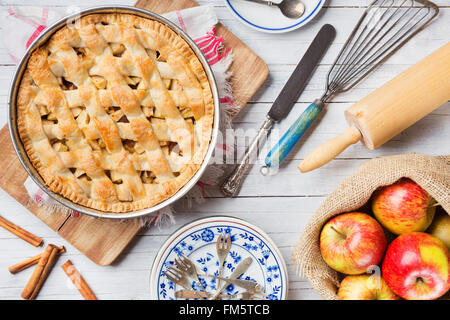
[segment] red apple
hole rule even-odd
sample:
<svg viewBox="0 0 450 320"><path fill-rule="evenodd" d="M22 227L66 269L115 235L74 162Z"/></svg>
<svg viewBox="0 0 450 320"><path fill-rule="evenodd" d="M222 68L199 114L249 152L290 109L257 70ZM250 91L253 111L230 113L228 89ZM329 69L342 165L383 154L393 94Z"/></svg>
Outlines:
<svg viewBox="0 0 450 320"><path fill-rule="evenodd" d="M417 184L413 181L405 178L392 185L384 187L375 193L372 204L372 209L375 216L380 223L390 231L396 234L401 234L419 231L425 231L430 225L433 219L435 212L435 202L431 196Z"/></svg>
<svg viewBox="0 0 450 320"><path fill-rule="evenodd" d="M328 265L335 270L343 273L352 275L365 273L370 266L377 265L381 261L387 245L387 241L382 228L378 222L367 214L356 212L339 215L333 218L325 224L321 232L320 239L320 249L323 258Z"/></svg>
<svg viewBox="0 0 450 320"><path fill-rule="evenodd" d="M435 217L430 227L427 231L429 233L435 236L441 240L442 240L449 250L450 250L450 216L446 212L442 212L441 214L435 216Z"/></svg>
<svg viewBox="0 0 450 320"><path fill-rule="evenodd" d="M337 295L342 300L399 300L399 298L388 286L382 277L374 275L362 274L364 275L351 275L344 278L340 285Z"/></svg>
<svg viewBox="0 0 450 320"><path fill-rule="evenodd" d="M450 273L449 266L450 258L449 251L441 240L429 234L420 232L415 232L401 235L392 242L388 248L382 266L382 275L388 285L396 294L405 299L426 300L435 299L445 294L450 288Z"/></svg>

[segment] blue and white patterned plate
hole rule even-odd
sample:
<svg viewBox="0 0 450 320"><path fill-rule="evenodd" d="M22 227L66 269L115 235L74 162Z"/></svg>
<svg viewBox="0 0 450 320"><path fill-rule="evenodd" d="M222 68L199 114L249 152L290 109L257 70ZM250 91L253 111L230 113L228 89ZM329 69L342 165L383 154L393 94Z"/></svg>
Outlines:
<svg viewBox="0 0 450 320"><path fill-rule="evenodd" d="M152 298L162 300L174 300L176 291L183 288L168 280L164 273L174 263L174 259L183 254L193 261L197 267L198 272L218 275L219 264L216 252L216 242L219 235L224 233L230 234L232 241L231 248L225 262L223 272L224 277L230 276L237 264L247 257L252 257L253 261L249 268L240 278L255 281L262 285L269 299L278 300L286 299L288 282L285 263L278 249L275 245L263 231L243 220L224 216L218 216L197 220L181 228L169 237L156 256L151 272L150 285ZM213 293L217 290L217 280L211 277L200 276L200 280L208 292ZM233 295L246 290L230 284L223 293L229 295ZM192 282L193 288L199 290L198 285Z"/></svg>
<svg viewBox="0 0 450 320"><path fill-rule="evenodd" d="M278 7L263 5L242 0L224 0L227 6L235 17L244 24L256 30L269 33L280 33L292 31L305 25L311 21L319 12L322 8L326 0L301 0L305 6L305 12L300 18L296 19L286 18L281 12ZM282 0L274 0L278 3Z"/></svg>

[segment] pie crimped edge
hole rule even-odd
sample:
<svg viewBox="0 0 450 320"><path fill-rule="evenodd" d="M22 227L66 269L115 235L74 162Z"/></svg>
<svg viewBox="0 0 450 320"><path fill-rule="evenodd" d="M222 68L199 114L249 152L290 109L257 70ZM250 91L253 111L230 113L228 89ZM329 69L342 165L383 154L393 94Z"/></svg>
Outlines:
<svg viewBox="0 0 450 320"><path fill-rule="evenodd" d="M27 68L22 78L19 89L17 109L18 117L17 124L20 137L30 161L37 170L50 190L63 196L78 204L101 211L110 212L129 212L152 207L171 197L190 180L201 167L210 144L214 119L214 102L208 78L200 61L186 42L166 25L154 20L140 17L130 14L105 14L91 14L78 20L75 28L66 26L52 35L45 45L37 49L30 57ZM201 118L196 120L196 126L201 130L196 132L197 147L190 162L186 164L174 179L158 183L157 192L152 192L139 199L130 201L110 201L108 195L112 192L100 182L95 194L108 194L101 199L92 197L73 189L74 179L56 174L41 158L41 154L36 150L35 133L29 134L36 126L30 123L29 115L25 115L28 106L36 96L32 74L34 73L37 77L51 77L47 59L47 52L48 46L52 45L57 47L71 42L80 28L91 28L91 31L99 32L91 26L102 24L116 24L122 27L129 28L153 35L153 41L158 44L157 49L161 54L165 50L169 50L176 59L180 59L189 70L187 77L194 75L201 87L204 108Z"/></svg>

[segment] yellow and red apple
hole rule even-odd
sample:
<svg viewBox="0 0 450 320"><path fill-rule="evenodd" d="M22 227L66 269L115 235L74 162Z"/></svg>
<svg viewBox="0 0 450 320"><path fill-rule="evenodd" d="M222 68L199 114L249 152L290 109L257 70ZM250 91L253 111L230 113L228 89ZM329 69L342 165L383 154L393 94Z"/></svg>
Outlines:
<svg viewBox="0 0 450 320"><path fill-rule="evenodd" d="M368 268L381 262L387 245L387 241L381 225L373 218L366 214L358 212L352 212L339 215L328 221L323 228L320 235L320 249L323 258L328 265L335 270L343 273L353 275L365 273Z"/></svg>
<svg viewBox="0 0 450 320"><path fill-rule="evenodd" d="M378 275L361 274L363 275L351 275L344 278L341 283L337 294L340 300L398 300L400 299L388 286L382 277Z"/></svg>
<svg viewBox="0 0 450 320"><path fill-rule="evenodd" d="M450 215L449 215L444 211L436 215L431 225L427 231L427 233L429 233L435 236L441 240L442 240L449 250L450 250Z"/></svg>
<svg viewBox="0 0 450 320"><path fill-rule="evenodd" d="M438 298L445 294L450 288L450 274L449 263L450 257L448 249L441 240L429 234L420 232L415 232L398 236L388 247L382 266L382 276L385 280L387 284L396 294L405 299L412 300L429 300Z"/></svg>
<svg viewBox="0 0 450 320"><path fill-rule="evenodd" d="M436 209L434 205L435 203L434 199L424 190L420 186L410 179L404 178L393 184L382 188L375 193L372 203L372 210L377 220L386 228L390 231L398 235L411 232L421 232L426 230L432 222Z"/></svg>

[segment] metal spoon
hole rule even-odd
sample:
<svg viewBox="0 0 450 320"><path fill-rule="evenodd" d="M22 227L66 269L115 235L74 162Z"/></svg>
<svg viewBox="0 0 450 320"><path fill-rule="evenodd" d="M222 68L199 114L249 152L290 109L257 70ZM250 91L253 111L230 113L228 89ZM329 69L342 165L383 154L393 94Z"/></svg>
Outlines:
<svg viewBox="0 0 450 320"><path fill-rule="evenodd" d="M305 8L304 4L299 0L284 0L279 3L273 2L274 1L256 0L244 0L246 1L253 2L270 6L277 6L280 10L286 17L294 19L299 18L304 14Z"/></svg>

